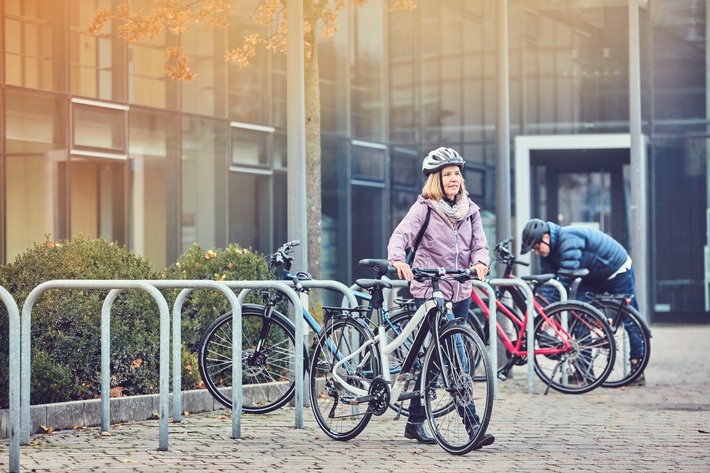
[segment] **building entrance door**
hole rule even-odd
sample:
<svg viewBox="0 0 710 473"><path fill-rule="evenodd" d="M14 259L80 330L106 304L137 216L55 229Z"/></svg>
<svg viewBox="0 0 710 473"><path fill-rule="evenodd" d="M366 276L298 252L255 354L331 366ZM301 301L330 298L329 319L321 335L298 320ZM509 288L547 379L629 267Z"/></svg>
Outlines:
<svg viewBox="0 0 710 473"><path fill-rule="evenodd" d="M533 214L564 226L573 224L589 226L607 233L629 250L631 243L629 236L629 186L628 171L629 155L628 150L583 150L547 151L538 150L531 153L531 171L533 182Z"/></svg>

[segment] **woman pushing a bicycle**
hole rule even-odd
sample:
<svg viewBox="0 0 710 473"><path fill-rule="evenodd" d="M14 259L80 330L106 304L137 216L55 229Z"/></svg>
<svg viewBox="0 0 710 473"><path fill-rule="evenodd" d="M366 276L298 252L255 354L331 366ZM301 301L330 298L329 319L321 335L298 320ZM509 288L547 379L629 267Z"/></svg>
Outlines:
<svg viewBox="0 0 710 473"><path fill-rule="evenodd" d="M465 162L458 152L450 148L442 147L432 151L424 158L422 170L427 179L421 194L391 235L388 245L388 262L397 269L398 277L410 281L410 290L418 308L431 296L431 285L413 280L412 267L429 268L474 269L482 281L488 273L490 261L488 243L483 229L479 208L468 196L462 174ZM425 415L420 396L411 399L408 419L404 435L407 439L416 439L419 443L432 444L436 443L424 425ZM465 319L468 313L472 284L469 280L465 282L451 281L440 286L445 298L453 303L453 317ZM475 412L475 407L472 403L460 412L470 436L474 436L480 427L479 419ZM490 434L486 434L475 448L492 444L496 438ZM414 252L413 260L407 262L408 250Z"/></svg>

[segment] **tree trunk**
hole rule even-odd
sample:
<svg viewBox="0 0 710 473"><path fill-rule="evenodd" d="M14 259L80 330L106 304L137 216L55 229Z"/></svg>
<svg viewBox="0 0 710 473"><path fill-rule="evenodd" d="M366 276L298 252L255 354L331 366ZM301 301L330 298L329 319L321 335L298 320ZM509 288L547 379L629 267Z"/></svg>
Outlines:
<svg viewBox="0 0 710 473"><path fill-rule="evenodd" d="M307 216L308 270L315 279L321 279L322 269L322 254L321 247L322 237L321 214L321 152L320 129L320 104L319 71L315 28L306 33L306 39L312 46L310 50L311 54L304 57L305 109L305 125L307 201Z"/></svg>

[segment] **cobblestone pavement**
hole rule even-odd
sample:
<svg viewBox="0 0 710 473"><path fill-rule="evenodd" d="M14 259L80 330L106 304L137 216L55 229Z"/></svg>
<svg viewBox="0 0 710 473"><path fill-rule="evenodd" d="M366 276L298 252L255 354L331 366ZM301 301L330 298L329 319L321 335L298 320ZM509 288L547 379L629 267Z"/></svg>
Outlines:
<svg viewBox="0 0 710 473"><path fill-rule="evenodd" d="M21 471L44 472L72 471L141 472L180 471L202 472L245 471L253 472L274 471L296 472L403 471L560 472L710 472L710 352L705 348L710 336L710 326L654 326L651 363L646 371L647 386L615 389L600 388L584 395L568 395L555 392L543 396L544 386L536 379L536 394L528 394L524 366L514 379L499 383L499 392L489 430L497 436L495 444L462 456L448 454L436 445L424 446L403 438L404 420L394 421L391 411L373 420L357 438L348 442L333 441L320 431L309 408L304 410L305 429L294 429L294 410L289 407L268 415L245 415L242 419L242 439L232 440L230 411L189 415L169 428L169 451L158 451L159 433L157 420L113 426L110 436L102 436L98 427L34 436L30 446L21 447ZM0 471L7 471L9 457L7 439L0 447Z"/></svg>

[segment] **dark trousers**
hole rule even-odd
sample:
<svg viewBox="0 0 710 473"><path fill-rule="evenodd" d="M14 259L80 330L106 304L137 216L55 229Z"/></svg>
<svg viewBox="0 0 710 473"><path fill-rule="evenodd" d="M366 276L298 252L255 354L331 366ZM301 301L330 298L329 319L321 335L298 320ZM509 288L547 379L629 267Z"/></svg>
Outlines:
<svg viewBox="0 0 710 473"><path fill-rule="evenodd" d="M589 300L586 296L587 292L595 293L626 294L634 295L631 302L632 307L638 310L638 304L635 295L635 280L633 268L627 271L619 274L613 278L602 283L593 284L585 283L584 278L581 282L577 291L577 299L585 302ZM630 352L629 359L640 359L643 357L645 348L643 342L642 335L638 326L630 322L627 317L623 317L622 321L629 338Z"/></svg>

